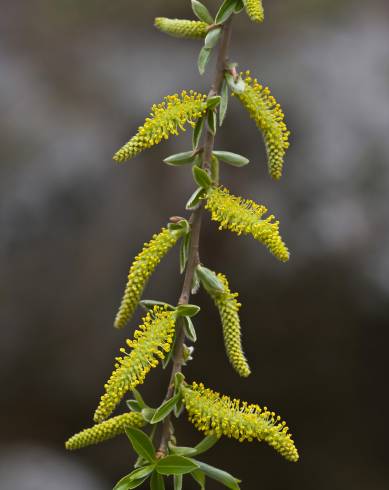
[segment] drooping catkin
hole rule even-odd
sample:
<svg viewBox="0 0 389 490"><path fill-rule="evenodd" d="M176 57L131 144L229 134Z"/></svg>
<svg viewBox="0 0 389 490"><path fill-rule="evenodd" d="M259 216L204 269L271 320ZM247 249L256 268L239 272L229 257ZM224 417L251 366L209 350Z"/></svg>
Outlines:
<svg viewBox="0 0 389 490"><path fill-rule="evenodd" d="M179 38L200 39L205 37L208 31L209 27L207 23L201 21L181 19L172 19L164 17L159 17L155 19L155 25L158 29L167 34L171 36Z"/></svg>
<svg viewBox="0 0 389 490"><path fill-rule="evenodd" d="M230 194L227 188L220 187L214 187L209 189L206 198L205 208L211 212L211 218L219 223L219 230L228 229L238 234L248 234L258 241L265 245L272 254L279 260L284 262L289 259L289 252L279 233L279 222L277 222L272 214L263 220L263 215L267 212L267 208L252 201Z"/></svg>
<svg viewBox="0 0 389 490"><path fill-rule="evenodd" d="M233 93L241 102L248 112L251 118L255 121L256 125L263 135L267 154L268 164L268 170L271 177L277 180L281 178L283 169L284 159L285 153L289 145L288 139L290 134L284 121L284 114L280 106L272 95L268 87L264 87L258 83L257 79L252 79L248 70L245 79L245 87L244 91L240 93L236 92Z"/></svg>
<svg viewBox="0 0 389 490"><path fill-rule="evenodd" d="M144 426L146 422L140 413L130 412L109 419L99 424L97 424L74 435L66 441L65 446L67 450L74 450L100 443L115 437L125 432L126 427L130 426L140 428Z"/></svg>
<svg viewBox="0 0 389 490"><path fill-rule="evenodd" d="M247 13L249 17L253 22L257 22L259 23L263 22L264 18L264 11L263 7L262 0L243 0L244 5Z"/></svg>
<svg viewBox="0 0 389 490"><path fill-rule="evenodd" d="M257 405L230 398L206 388L201 384L193 383L192 386L182 385L183 401L189 415L189 419L197 429L203 432L207 435L214 434L219 437L223 435L236 439L240 442L257 440L266 442L289 461L296 462L299 456L288 428L281 418L271 411L267 407L261 408Z"/></svg>
<svg viewBox="0 0 389 490"><path fill-rule="evenodd" d="M117 328L122 328L129 322L141 298L143 292L148 280L161 260L166 254L176 243L180 236L177 232L173 232L166 228L163 228L159 234L155 234L149 242L145 243L142 250L135 258L130 268L124 294L113 325Z"/></svg>
<svg viewBox="0 0 389 490"><path fill-rule="evenodd" d="M122 162L135 156L144 150L158 144L164 139L168 139L170 135L179 135L178 130L186 131L185 124L188 123L194 127L196 120L205 114L207 106L205 100L207 96L191 90L188 92L183 90L180 95L177 94L166 96L163 102L157 105L153 105L151 110L150 117L146 119L144 125L139 127L136 135L127 143L115 153L113 159L118 162Z"/></svg>
<svg viewBox="0 0 389 490"><path fill-rule="evenodd" d="M238 312L241 305L237 300L238 293L232 293L229 288L229 284L227 279L223 274L219 273L217 277L224 286L224 292L208 289L208 292L214 301L217 308L218 308L221 319L225 347L228 359L235 370L241 377L248 377L251 372L243 351L241 339L241 329L239 316Z"/></svg>
<svg viewBox="0 0 389 490"><path fill-rule="evenodd" d="M132 349L128 354L124 348L119 351L124 355L116 358L115 369L105 385L105 393L102 397L94 415L95 422L101 422L107 418L113 411L126 393L130 390L143 383L148 372L159 364L159 361L164 359L167 353L170 351L174 333L176 316L175 311L171 311L163 307L156 305L153 309L147 313L137 331L135 331L133 340L126 339L127 346Z"/></svg>

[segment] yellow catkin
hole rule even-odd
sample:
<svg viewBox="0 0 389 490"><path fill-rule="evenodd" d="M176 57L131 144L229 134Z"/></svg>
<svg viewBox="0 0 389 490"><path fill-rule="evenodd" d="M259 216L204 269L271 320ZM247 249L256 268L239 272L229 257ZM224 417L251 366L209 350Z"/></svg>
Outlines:
<svg viewBox="0 0 389 490"><path fill-rule="evenodd" d="M94 415L95 422L101 422L109 416L128 391L133 389L138 385L143 383L148 372L159 364L159 361L164 359L166 355L170 350L172 344L175 326L176 315L175 311L166 310L166 307L154 306L153 310L147 313L138 329L134 334L134 339L125 341L127 345L131 350L128 354L124 348L119 351L124 355L116 358L115 370L105 385L105 394L103 395Z"/></svg>
<svg viewBox="0 0 389 490"><path fill-rule="evenodd" d="M216 292L211 289L208 291L219 311L222 324L224 341L226 352L231 364L238 374L243 377L248 377L251 373L250 369L244 354L241 341L241 327L238 312L241 305L237 300L238 293L232 293L229 288L228 280L224 275L219 273L217 276L224 287L224 292Z"/></svg>
<svg viewBox="0 0 389 490"><path fill-rule="evenodd" d="M282 175L285 153L289 145L288 139L290 134L284 121L284 114L280 106L270 92L269 87L264 87L258 83L257 79L252 79L248 70L245 79L245 90L241 93L232 93L239 99L250 115L263 135L267 154L269 175L276 180L280 179Z"/></svg>
<svg viewBox="0 0 389 490"><path fill-rule="evenodd" d="M177 94L166 96L163 102L157 105L152 106L150 117L146 119L144 125L138 128L137 134L116 153L113 158L118 162L122 162L135 156L144 150L160 143L163 139L167 140L170 135L178 135L178 129L185 131L185 124L188 123L193 127L197 119L204 115L206 111L206 104L205 99L208 96L192 91L182 91L180 95Z"/></svg>
<svg viewBox="0 0 389 490"><path fill-rule="evenodd" d="M207 435L214 434L219 437L223 435L239 440L240 442L257 440L266 442L288 460L294 462L298 460L299 456L288 428L281 418L271 411L267 407L261 408L257 405L230 398L206 388L201 384L194 383L191 387L184 385L182 388L184 404L189 415L189 419L197 429L203 432Z"/></svg>
<svg viewBox="0 0 389 490"><path fill-rule="evenodd" d="M181 38L200 39L205 37L208 31L209 27L207 23L200 21L181 19L171 19L163 17L159 17L155 19L155 25L158 29L167 34L171 36Z"/></svg>
<svg viewBox="0 0 389 490"><path fill-rule="evenodd" d="M124 294L118 311L113 325L117 328L123 328L130 320L140 300L144 289L148 280L161 260L166 254L175 244L180 236L177 232L173 232L166 228L163 228L160 233L153 236L151 241L145 243L142 250L135 258L130 268Z"/></svg>
<svg viewBox="0 0 389 490"><path fill-rule="evenodd" d="M145 425L145 421L140 413L133 412L120 415L109 419L104 422L97 424L74 435L66 441L65 448L69 450L74 450L100 443L115 437L125 432L125 428L130 426L140 428Z"/></svg>
<svg viewBox="0 0 389 490"><path fill-rule="evenodd" d="M263 10L262 0L243 0L246 11L250 19L254 22L262 23L264 19L264 8Z"/></svg>
<svg viewBox="0 0 389 490"><path fill-rule="evenodd" d="M279 260L284 262L289 259L289 252L279 233L279 223L272 214L263 220L263 215L268 211L265 206L256 204L255 202L231 195L227 189L222 187L214 187L209 190L206 199L205 208L211 212L211 218L219 223L219 230L228 229L238 234L249 234L258 241L264 244L273 255Z"/></svg>

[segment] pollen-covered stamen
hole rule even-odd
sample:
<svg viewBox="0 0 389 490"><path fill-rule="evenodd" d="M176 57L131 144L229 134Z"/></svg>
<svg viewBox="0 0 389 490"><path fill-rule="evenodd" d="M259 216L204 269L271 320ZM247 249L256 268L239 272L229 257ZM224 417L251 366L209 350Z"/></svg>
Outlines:
<svg viewBox="0 0 389 490"><path fill-rule="evenodd" d="M289 146L288 138L290 134L284 121L284 114L280 106L270 92L269 87L264 87L258 83L257 79L252 79L248 70L244 79L245 83L245 88L243 92L239 93L233 93L241 102L257 125L258 129L262 132L265 144L268 160L268 169L271 176L276 180L280 179L282 175L285 152Z"/></svg>
<svg viewBox="0 0 389 490"><path fill-rule="evenodd" d="M264 11L263 7L262 0L243 0L244 5L247 13L249 17L253 22L257 22L259 23L263 22L264 18Z"/></svg>
<svg viewBox="0 0 389 490"><path fill-rule="evenodd" d="M288 432L288 428L275 413L267 409L267 407L261 408L257 405L230 398L206 388L201 384L193 383L192 387L184 384L182 388L184 404L189 415L189 419L197 429L203 432L207 435L214 434L219 437L223 435L239 440L240 442L257 440L266 442L288 460L294 462L298 460L299 456L292 437Z"/></svg>
<svg viewBox="0 0 389 490"><path fill-rule="evenodd" d="M202 117L205 113L207 108L206 101L207 96L190 90L192 91L182 91L180 95L177 94L166 96L163 102L157 105L152 106L150 117L146 119L144 125L139 128L137 134L115 154L113 158L118 162L122 162L135 156L144 150L158 144L164 139L168 139L170 135L179 135L179 129L185 131L185 124L188 123L193 127L198 118Z"/></svg>
<svg viewBox="0 0 389 490"><path fill-rule="evenodd" d="M126 427L136 427L140 428L144 426L146 422L140 413L130 412L114 417L92 427L84 430L74 435L66 441L65 446L67 450L74 450L100 443L115 437L125 432Z"/></svg>
<svg viewBox="0 0 389 490"><path fill-rule="evenodd" d="M181 38L200 39L205 37L207 33L210 26L206 23L201 21L181 19L172 19L163 17L159 17L155 19L155 25L158 29L167 34L171 36Z"/></svg>
<svg viewBox="0 0 389 490"><path fill-rule="evenodd" d="M258 241L265 245L272 254L281 261L287 261L289 258L289 252L279 233L279 222L275 220L273 214L263 219L263 215L267 212L267 208L252 201L237 196L231 195L227 189L222 187L216 187L210 189L207 194L206 199L205 208L211 212L211 218L219 223L219 230L228 229L238 234L248 234Z"/></svg>
<svg viewBox="0 0 389 490"><path fill-rule="evenodd" d="M161 260L166 254L175 244L180 236L178 233L171 232L169 229L163 228L160 233L153 236L151 241L145 243L142 250L135 258L130 268L126 286L122 300L114 322L115 328L121 328L125 326L131 318L141 298L143 292L148 280Z"/></svg>
<svg viewBox="0 0 389 490"><path fill-rule="evenodd" d="M132 340L127 339L126 344L132 349L129 353L124 350L123 356L116 358L115 370L105 385L105 392L94 415L95 422L101 422L109 416L127 392L133 389L138 385L143 383L148 372L159 364L159 361L164 359L167 353L170 351L173 340L175 325L176 315L175 311L167 310L168 307L154 306L153 310L149 311L143 319L143 322L135 332Z"/></svg>

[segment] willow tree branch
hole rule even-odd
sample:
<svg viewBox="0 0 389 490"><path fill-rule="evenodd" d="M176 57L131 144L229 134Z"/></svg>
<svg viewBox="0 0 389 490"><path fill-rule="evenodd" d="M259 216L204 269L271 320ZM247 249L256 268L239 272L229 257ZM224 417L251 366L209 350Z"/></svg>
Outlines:
<svg viewBox="0 0 389 490"><path fill-rule="evenodd" d="M195 270L199 262L199 246L203 208L201 204L192 214L190 218L191 228L191 237L190 246L182 290L179 299L178 304L180 305L189 303ZM223 33L219 44L216 65L216 69L212 85L208 96L214 96L220 93L228 58L228 52L231 35L231 27L232 15L223 26ZM173 354L173 365L169 384L165 398L165 400L171 398L174 392L174 382L176 374L181 371L184 361L184 348L185 334L183 321L181 319L176 328L176 339ZM207 125L204 144L202 167L208 171L210 168L215 138ZM168 443L171 436L171 421L169 415L163 422L161 438L159 448L157 452L157 457L163 457L167 452Z"/></svg>

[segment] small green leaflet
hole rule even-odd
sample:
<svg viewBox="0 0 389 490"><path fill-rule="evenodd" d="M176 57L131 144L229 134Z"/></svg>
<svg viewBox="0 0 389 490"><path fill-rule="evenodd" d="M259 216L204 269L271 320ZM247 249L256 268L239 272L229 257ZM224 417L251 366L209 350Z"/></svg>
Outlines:
<svg viewBox="0 0 389 490"><path fill-rule="evenodd" d="M225 79L224 79L222 83L221 92L221 97L219 109L219 126L223 126L222 125L226 116L228 107L229 97L228 85Z"/></svg>
<svg viewBox="0 0 389 490"><path fill-rule="evenodd" d="M198 59L198 68L200 75L204 75L206 67L209 61L212 50L213 49L207 48L204 45L200 51Z"/></svg>
<svg viewBox="0 0 389 490"><path fill-rule="evenodd" d="M200 20L209 24L213 24L213 18L207 8L207 7L197 0L191 0L192 8L194 13Z"/></svg>
<svg viewBox="0 0 389 490"><path fill-rule="evenodd" d="M213 151L213 155L214 155L222 161L229 164L233 166L240 167L247 165L250 161L245 157L239 154L234 153L226 151L219 151L215 150L217 151Z"/></svg>
<svg viewBox="0 0 389 490"><path fill-rule="evenodd" d="M174 475L174 490L182 490L183 478L183 476L181 475Z"/></svg>
<svg viewBox="0 0 389 490"><path fill-rule="evenodd" d="M204 45L205 48L210 49L214 48L218 42L220 38L222 30L221 28L217 28L210 30L207 34L205 38Z"/></svg>
<svg viewBox="0 0 389 490"><path fill-rule="evenodd" d="M245 89L245 83L240 76L235 81L233 77L230 73L225 73L225 78L231 90L237 93L242 93Z"/></svg>
<svg viewBox="0 0 389 490"><path fill-rule="evenodd" d="M177 306L176 311L178 317L186 316L191 317L197 315L200 310L200 307L196 305L190 304L185 304Z"/></svg>
<svg viewBox="0 0 389 490"><path fill-rule="evenodd" d="M212 110L208 110L207 117L207 126L209 131L214 135L216 134L217 122L217 114L216 112Z"/></svg>
<svg viewBox="0 0 389 490"><path fill-rule="evenodd" d="M153 490L165 490L165 486L163 477L159 474L156 472L155 471L152 475L150 482L150 489Z"/></svg>
<svg viewBox="0 0 389 490"><path fill-rule="evenodd" d="M127 490L135 488L141 485L153 471L155 465L148 465L136 469L129 474L122 478L115 486L113 490Z"/></svg>
<svg viewBox="0 0 389 490"><path fill-rule="evenodd" d="M205 488L205 474L203 471L199 470L193 470L195 471L191 472L191 475L193 478L199 485L201 489L202 490L206 489Z"/></svg>
<svg viewBox="0 0 389 490"><path fill-rule="evenodd" d="M224 286L213 271L203 266L199 265L196 270L198 276L204 288L213 292L219 293L223 293L225 291Z"/></svg>
<svg viewBox="0 0 389 490"><path fill-rule="evenodd" d="M223 470L217 468L196 460L193 460L199 465L199 469L205 473L209 477L221 483L228 488L232 490L240 490L239 484L240 480L239 480Z"/></svg>
<svg viewBox="0 0 389 490"><path fill-rule="evenodd" d="M184 474L189 473L198 468L199 468L199 464L193 460L190 459L183 456L174 455L170 455L159 460L155 467L157 472L163 475L173 475Z"/></svg>
<svg viewBox="0 0 389 490"><path fill-rule="evenodd" d="M132 445L135 452L146 460L153 463L156 461L155 454L155 449L151 440L144 432L138 429L131 427L126 427L125 431Z"/></svg>
<svg viewBox="0 0 389 490"><path fill-rule="evenodd" d="M224 23L234 12L237 7L238 0L225 0L221 7L220 8L215 18L215 23L218 24Z"/></svg>
<svg viewBox="0 0 389 490"><path fill-rule="evenodd" d="M212 182L210 177L208 173L200 167L194 166L192 169L193 176L196 183L196 184L202 188L207 189L212 185Z"/></svg>
<svg viewBox="0 0 389 490"><path fill-rule="evenodd" d="M193 130L192 141L192 145L194 152L198 148L203 129L204 128L205 118L201 117L202 118L198 119Z"/></svg>
<svg viewBox="0 0 389 490"><path fill-rule="evenodd" d="M181 394L179 393L165 402L161 404L161 406L156 409L153 416L150 421L151 425L159 422L164 419L167 415L169 415L174 408L176 404L180 399L181 398Z"/></svg>
<svg viewBox="0 0 389 490"><path fill-rule="evenodd" d="M208 109L212 109L216 107L216 106L220 104L221 97L218 95L214 95L216 96L212 96L207 99L207 107Z"/></svg>
<svg viewBox="0 0 389 490"><path fill-rule="evenodd" d="M127 400L126 403L128 407L131 411L138 412L140 412L141 411L143 407L141 407L138 401L133 399L129 400Z"/></svg>
<svg viewBox="0 0 389 490"><path fill-rule="evenodd" d="M188 152L183 152L175 154L172 155L164 159L163 162L169 165L174 166L179 166L188 164L193 163L196 157L197 156L193 154L193 151L186 151Z"/></svg>
<svg viewBox="0 0 389 490"><path fill-rule="evenodd" d="M187 338L193 342L195 342L197 341L197 337L195 329L192 321L190 317L186 316L184 318L184 322L185 334Z"/></svg>
<svg viewBox="0 0 389 490"><path fill-rule="evenodd" d="M190 235L191 234L187 233L182 240L180 247L180 252L179 256L180 262L180 271L181 275L184 272L188 258L189 253L190 239Z"/></svg>
<svg viewBox="0 0 389 490"><path fill-rule="evenodd" d="M203 188L199 186L195 191L189 199L186 204L186 209L188 210L192 210L196 209L200 202L205 196L205 192Z"/></svg>

